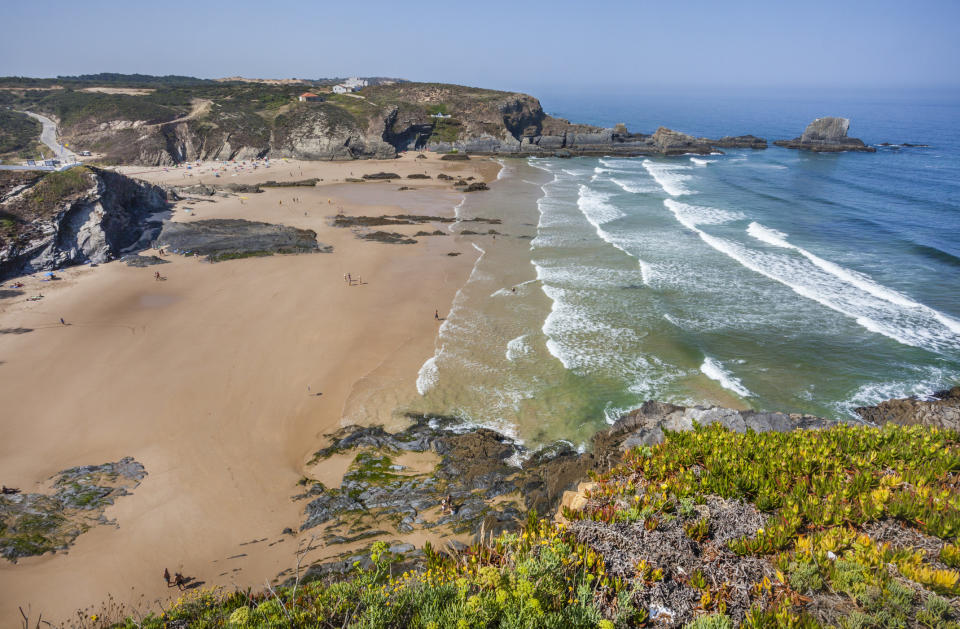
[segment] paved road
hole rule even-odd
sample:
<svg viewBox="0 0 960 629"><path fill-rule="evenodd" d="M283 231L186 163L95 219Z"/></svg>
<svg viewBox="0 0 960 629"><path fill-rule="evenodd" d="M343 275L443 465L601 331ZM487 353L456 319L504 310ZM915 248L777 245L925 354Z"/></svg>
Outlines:
<svg viewBox="0 0 960 629"><path fill-rule="evenodd" d="M41 141L53 151L57 158L64 162L73 162L78 161L78 156L67 148L61 145L58 141L56 124L51 120L41 115L26 111L24 111L25 114L41 122L42 126Z"/></svg>

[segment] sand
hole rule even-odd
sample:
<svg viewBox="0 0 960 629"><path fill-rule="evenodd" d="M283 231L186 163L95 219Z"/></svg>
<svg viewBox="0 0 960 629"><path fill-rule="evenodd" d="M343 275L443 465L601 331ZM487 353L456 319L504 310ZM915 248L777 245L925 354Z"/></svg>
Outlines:
<svg viewBox="0 0 960 629"><path fill-rule="evenodd" d="M27 491L42 491L53 473L76 465L97 464L132 455L149 473L137 490L106 510L117 526L101 525L80 536L69 551L0 564L0 619L19 618L18 605L58 622L111 596L119 603L144 610L176 595L160 578L165 567L211 585L257 587L293 565L299 536L282 535L283 528L299 529L303 504L290 500L302 475L324 476L305 466L313 452L326 444L323 436L345 423L403 423L395 410L414 396L418 368L433 353L436 333L435 308L443 315L469 274L477 254L467 241L451 236L422 238L415 246L358 241L349 230L329 227L327 218L340 208L347 215L411 212L449 216L463 195L433 180L407 182L418 190L397 192L398 183L336 184L176 203L173 220L247 218L313 229L334 253L245 259L211 264L170 254L170 264L134 269L118 262L64 270L58 283L28 276L24 295L0 299L0 331L26 327L31 332L0 335L0 481ZM295 162L219 180L198 174L194 181L249 183L269 179L319 177L329 183L366 172L455 172L493 179L499 166L489 161L447 163L406 156L400 160L338 163ZM184 182L181 171L139 168L137 176L153 181ZM407 233L443 226L428 224L390 229ZM336 547L318 550L311 559L343 551ZM345 285L344 273L362 278L363 284ZM41 292L45 299L29 303L25 298ZM168 280L153 280L156 269Z"/></svg>

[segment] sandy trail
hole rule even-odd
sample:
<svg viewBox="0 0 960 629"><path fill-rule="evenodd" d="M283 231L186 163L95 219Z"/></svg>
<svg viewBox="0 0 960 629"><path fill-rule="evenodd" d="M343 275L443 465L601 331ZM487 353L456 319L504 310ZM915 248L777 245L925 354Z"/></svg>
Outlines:
<svg viewBox="0 0 960 629"><path fill-rule="evenodd" d="M70 466L101 463L132 455L149 473L132 495L119 499L105 514L119 526L100 526L80 536L68 552L0 564L0 619L19 618L18 605L58 621L111 595L122 604L156 609L155 600L171 597L160 575L166 566L211 585L259 586L293 564L298 538L280 533L287 526L297 531L303 504L291 501L310 455L323 444L322 435L338 427L346 413L351 421L399 421L393 411L414 395L417 369L432 354L437 326L433 310L444 312L467 278L476 255L469 243L450 237L423 238L416 246L357 241L349 230L330 228L326 219L339 207L347 214L419 213L449 216L462 194L429 182L414 191L397 193L397 184L363 184L283 189L207 202L178 202L173 219L246 218L315 229L321 242L335 246L334 253L247 259L211 264L171 255L167 265L138 269L117 263L65 270L59 283L28 277L25 295L0 299L0 329L29 328L28 334L0 334L0 480L28 491L42 490L50 476ZM381 163L303 164L304 175L340 179L346 171L453 170L448 164L411 158ZM495 177L496 163L456 164L459 170L474 169ZM249 181L275 178L276 170L244 174ZM348 288L342 278L348 271L365 282ZM42 302L25 301L37 291L46 295ZM171 175L154 168L150 180ZM156 269L169 279L158 282L152 278ZM320 549L317 557L344 549Z"/></svg>

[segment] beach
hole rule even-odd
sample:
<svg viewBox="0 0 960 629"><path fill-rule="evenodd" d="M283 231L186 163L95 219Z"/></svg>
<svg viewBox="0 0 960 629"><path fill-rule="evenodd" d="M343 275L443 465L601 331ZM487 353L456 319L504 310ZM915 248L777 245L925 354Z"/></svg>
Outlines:
<svg viewBox="0 0 960 629"><path fill-rule="evenodd" d="M331 227L329 217L409 213L450 217L463 195L435 177L440 172L492 181L500 167L489 160L446 162L409 155L385 162L301 162L274 160L271 168L222 170L215 178L213 163L186 169L123 167L133 177L172 185L250 183L318 178L318 186L265 188L263 193L207 197L189 195L174 205L172 221L237 218L311 229L333 252L251 258L218 263L167 253L168 264L135 269L120 262L59 270L60 280L47 282L39 275L22 278L25 295L0 300L0 391L6 420L0 426L0 479L25 492L48 491L50 477L64 469L134 457L148 472L140 485L105 511L115 525L100 525L79 536L70 550L0 565L0 618L17 617L17 607L59 622L108 598L143 611L179 594L162 582L163 568L189 575L204 586L261 586L294 565L299 536L281 532L300 527L303 503L291 500L303 475L324 473L305 466L326 435L346 423L403 424L397 412L415 396L418 368L433 354L438 325L468 277L479 254L465 237L421 237L416 245L394 245L360 240L348 229ZM427 171L432 179L344 184L344 179L384 171L405 175ZM388 227L407 235L444 226L427 224ZM344 551L339 547L314 551L312 560Z"/></svg>

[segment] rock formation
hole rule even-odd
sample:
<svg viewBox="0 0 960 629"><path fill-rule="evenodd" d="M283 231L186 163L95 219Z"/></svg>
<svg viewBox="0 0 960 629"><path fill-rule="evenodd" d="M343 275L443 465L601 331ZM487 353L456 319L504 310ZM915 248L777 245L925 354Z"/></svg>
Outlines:
<svg viewBox="0 0 960 629"><path fill-rule="evenodd" d="M275 253L301 253L332 252L332 247L318 244L315 231L280 225L236 219L211 219L180 223L168 222L164 224L162 230L156 240L156 244L172 251L192 255L205 255L210 262L235 258L271 255Z"/></svg>
<svg viewBox="0 0 960 629"><path fill-rule="evenodd" d="M14 231L12 236L0 236L0 279L16 275L56 269L83 263L102 263L119 257L125 253L145 248L159 231L163 214L168 208L166 192L162 188L109 171L90 168L76 168L71 170L39 176L0 197L0 214L13 217Z"/></svg>
<svg viewBox="0 0 960 629"><path fill-rule="evenodd" d="M915 398L895 399L885 401L875 406L867 407L859 407L853 410L865 420L878 425L893 423L901 425L910 425L919 424L960 431L960 386L956 386L949 390L937 392L928 401Z"/></svg>
<svg viewBox="0 0 960 629"><path fill-rule="evenodd" d="M875 148L865 145L861 140L848 137L849 119L836 117L824 117L815 120L807 126L802 136L789 140L779 140L774 142L775 145L787 148L807 150L818 152L836 152L849 151L876 152Z"/></svg>
<svg viewBox="0 0 960 629"><path fill-rule="evenodd" d="M60 135L73 146L94 148L104 162L167 165L196 160L239 160L267 157L319 160L383 159L395 157L401 151L425 149L442 152L512 155L567 156L708 154L719 148L766 148L766 141L752 136L725 137L714 141L664 129L653 134L631 133L622 122L610 128L579 124L547 115L537 99L526 94L431 83L404 83L372 85L346 102L334 100L306 103L296 102L283 85L251 87L226 83L203 89L203 97L164 99L163 90L149 95L115 97L108 103L103 95L76 91L70 101L55 106L48 102L30 102L31 107L62 120ZM270 91L271 106L264 108L264 90Z"/></svg>
<svg viewBox="0 0 960 629"><path fill-rule="evenodd" d="M650 401L623 417L610 428L596 433L588 452L580 453L564 440L532 451L508 437L483 427L465 432L460 421L454 418L413 415L411 427L393 434L380 427L346 427L331 436L331 445L315 454L314 463L336 455L356 456L354 464L337 490L314 484L300 499L309 499L301 531L329 523L324 533L328 543L347 543L351 538L339 530L356 532L354 513L369 513L372 519L366 527L393 527L399 533L453 526L457 532L488 533L511 528L524 512L535 509L541 515L555 512L564 494L586 478L588 471L602 472L619 463L626 451L636 446L657 444L664 439L664 430L691 430L695 423L702 425L717 423L738 432L788 431L797 428L822 428L834 425L833 421L806 415L733 410L715 407L684 407ZM416 474L393 465L391 457L410 452L435 454L440 460L429 474ZM430 515L447 494L457 506L456 514ZM510 495L518 496L516 501L498 500L494 506L490 501Z"/></svg>

